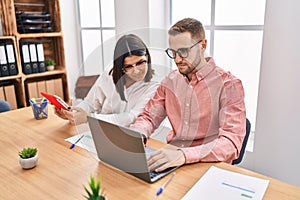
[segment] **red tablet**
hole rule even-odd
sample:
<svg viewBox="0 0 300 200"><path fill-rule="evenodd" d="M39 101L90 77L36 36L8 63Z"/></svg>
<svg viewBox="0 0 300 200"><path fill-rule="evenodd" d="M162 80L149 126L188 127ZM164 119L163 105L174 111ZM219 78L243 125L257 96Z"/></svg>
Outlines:
<svg viewBox="0 0 300 200"><path fill-rule="evenodd" d="M45 97L47 99L57 108L61 108L65 110L69 110L71 107L63 100L59 97L55 95L49 94L42 92L41 91L41 95Z"/></svg>

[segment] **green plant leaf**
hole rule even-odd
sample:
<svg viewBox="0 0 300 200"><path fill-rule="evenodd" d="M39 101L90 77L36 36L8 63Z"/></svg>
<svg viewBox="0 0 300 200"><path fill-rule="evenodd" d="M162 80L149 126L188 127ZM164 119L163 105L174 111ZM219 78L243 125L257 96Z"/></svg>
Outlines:
<svg viewBox="0 0 300 200"><path fill-rule="evenodd" d="M99 194L101 181L102 180L98 179L97 185L95 189L95 193L96 191L98 195Z"/></svg>
<svg viewBox="0 0 300 200"><path fill-rule="evenodd" d="M35 156L37 153L37 148L23 148L23 150L19 152L19 156L24 159L30 158Z"/></svg>
<svg viewBox="0 0 300 200"><path fill-rule="evenodd" d="M47 66L56 65L55 61L52 59L48 59L44 61L45 65Z"/></svg>
<svg viewBox="0 0 300 200"><path fill-rule="evenodd" d="M84 188L88 195L88 197L92 197L92 195L86 187L84 185Z"/></svg>
<svg viewBox="0 0 300 200"><path fill-rule="evenodd" d="M96 181L94 177L92 176L90 176L89 186L91 191L89 191L84 185L84 188L86 192L88 195L87 199L92 200L104 200L105 198L105 196L100 194L101 183L101 179L100 178Z"/></svg>

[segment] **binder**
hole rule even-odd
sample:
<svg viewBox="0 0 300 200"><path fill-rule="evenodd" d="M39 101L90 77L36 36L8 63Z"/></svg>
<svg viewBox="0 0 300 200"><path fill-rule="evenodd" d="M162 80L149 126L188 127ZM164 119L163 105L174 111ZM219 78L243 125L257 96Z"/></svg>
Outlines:
<svg viewBox="0 0 300 200"><path fill-rule="evenodd" d="M37 60L37 54L36 47L35 43L30 43L29 46L30 57L31 65L32 73L38 73L39 71Z"/></svg>
<svg viewBox="0 0 300 200"><path fill-rule="evenodd" d="M31 64L30 61L29 48L27 43L21 43L21 45L22 55L21 53L22 61L23 73L26 74L31 74L32 72Z"/></svg>
<svg viewBox="0 0 300 200"><path fill-rule="evenodd" d="M39 72L45 72L46 70L45 64L44 61L44 51L43 44L41 43L36 43L36 47L37 53L38 64Z"/></svg>
<svg viewBox="0 0 300 200"><path fill-rule="evenodd" d="M6 43L5 47L6 49L7 58L8 62L9 75L16 75L18 74L18 70L17 68L15 56L14 47L12 43Z"/></svg>
<svg viewBox="0 0 300 200"><path fill-rule="evenodd" d="M6 56L5 47L4 45L0 45L0 66L1 76L9 76L9 74L7 62Z"/></svg>

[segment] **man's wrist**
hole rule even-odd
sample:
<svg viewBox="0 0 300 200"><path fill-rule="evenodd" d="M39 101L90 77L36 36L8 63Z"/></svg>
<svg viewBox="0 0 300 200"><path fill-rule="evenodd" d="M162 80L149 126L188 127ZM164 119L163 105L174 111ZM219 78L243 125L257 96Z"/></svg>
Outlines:
<svg viewBox="0 0 300 200"><path fill-rule="evenodd" d="M186 157L184 151L182 149L178 149L176 150L180 151L182 155L181 158L183 160L183 164L187 163L186 162Z"/></svg>

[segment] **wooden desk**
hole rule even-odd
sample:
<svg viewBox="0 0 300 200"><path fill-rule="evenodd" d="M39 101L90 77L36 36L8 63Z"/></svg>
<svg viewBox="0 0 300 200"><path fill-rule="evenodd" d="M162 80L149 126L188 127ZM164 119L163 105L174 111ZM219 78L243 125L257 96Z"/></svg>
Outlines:
<svg viewBox="0 0 300 200"><path fill-rule="evenodd" d="M35 120L30 107L0 114L0 150L1 154L0 165L0 199L61 199L65 200L72 199L84 199L85 192L82 185L87 185L90 175L102 176L102 185L109 200L130 199L156 199L155 193L161 185L165 182L166 178L164 178L155 183L150 184L98 161L96 155L78 147L71 150L69 149L70 143L66 142L64 139L76 134L76 129L66 121L60 119L53 114L53 108L49 106L49 118L42 120ZM170 199L174 200L182 198L186 193L212 165L217 167L244 174L270 180L264 199L279 199L281 200L294 199L300 200L300 188L241 168L223 163L198 163L196 164L186 165L176 170L177 174L160 197L158 199ZM29 170L23 170L18 163L18 152L24 147L38 147L39 161L36 168ZM150 146L158 147L162 144L154 140L149 140Z"/></svg>

